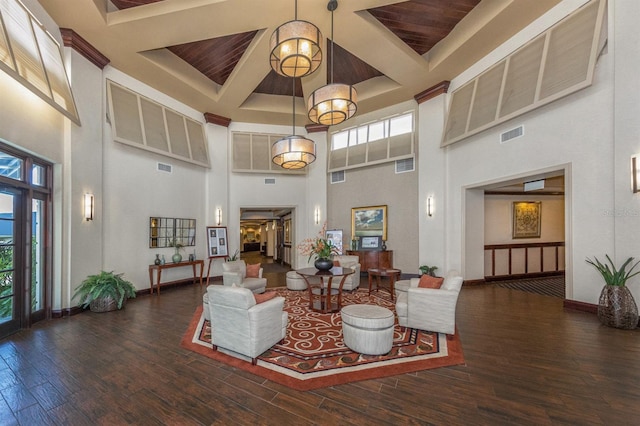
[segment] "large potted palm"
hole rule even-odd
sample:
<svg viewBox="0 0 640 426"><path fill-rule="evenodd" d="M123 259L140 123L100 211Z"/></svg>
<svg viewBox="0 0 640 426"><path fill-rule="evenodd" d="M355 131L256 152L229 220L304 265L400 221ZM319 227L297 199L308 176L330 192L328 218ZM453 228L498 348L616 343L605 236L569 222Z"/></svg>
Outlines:
<svg viewBox="0 0 640 426"><path fill-rule="evenodd" d="M587 258L586 261L597 269L600 273L605 281L605 285L600 295L598 307L598 317L603 324L607 326L624 329L633 329L637 327L639 318L638 313L638 309L632 294L626 285L627 280L640 273L640 271L632 272L640 262L635 262L627 271L627 267L634 261L633 257L628 258L618 270L610 257L606 254L606 258L609 264L604 264L594 257L594 260Z"/></svg>
<svg viewBox="0 0 640 426"><path fill-rule="evenodd" d="M88 276L76 289L73 298L78 297L84 308L88 306L92 312L105 312L120 309L124 306L126 299L136 297L135 288L132 283L122 278L122 274L116 274L112 272L101 271L99 274Z"/></svg>

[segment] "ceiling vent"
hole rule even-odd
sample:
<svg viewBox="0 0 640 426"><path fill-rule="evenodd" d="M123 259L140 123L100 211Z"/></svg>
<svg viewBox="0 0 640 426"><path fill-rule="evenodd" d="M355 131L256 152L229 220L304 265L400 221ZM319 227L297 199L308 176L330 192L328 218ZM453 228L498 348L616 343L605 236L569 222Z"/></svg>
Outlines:
<svg viewBox="0 0 640 426"><path fill-rule="evenodd" d="M162 172L171 173L172 173L172 165L158 162L157 165L157 170Z"/></svg>
<svg viewBox="0 0 640 426"><path fill-rule="evenodd" d="M265 178L264 181L265 185L275 185L276 183L276 179L274 178Z"/></svg>
<svg viewBox="0 0 640 426"><path fill-rule="evenodd" d="M345 182L345 172L346 171L342 170L340 171L332 172L331 175L331 184Z"/></svg>
<svg viewBox="0 0 640 426"><path fill-rule="evenodd" d="M414 158L412 157L413 158L408 158L400 160L395 161L395 172L396 174L401 173L414 171L415 170L414 163Z"/></svg>
<svg viewBox="0 0 640 426"><path fill-rule="evenodd" d="M501 133L500 138L500 143L504 143L509 141L520 137L524 135L524 128L522 125L512 129Z"/></svg>

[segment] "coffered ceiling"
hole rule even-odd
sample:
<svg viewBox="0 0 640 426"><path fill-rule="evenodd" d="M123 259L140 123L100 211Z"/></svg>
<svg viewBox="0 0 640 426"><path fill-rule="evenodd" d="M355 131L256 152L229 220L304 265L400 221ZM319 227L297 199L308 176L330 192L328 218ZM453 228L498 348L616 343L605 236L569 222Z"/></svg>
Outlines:
<svg viewBox="0 0 640 426"><path fill-rule="evenodd" d="M327 9L328 0L298 0L298 19L310 21L319 27L324 37L322 66L313 74L294 81L276 74L269 65L269 38L278 26L294 18L294 0L73 0L38 0L60 27L72 29L110 59L112 66L202 112L208 112L237 121L291 125L292 95L295 89L297 124L306 124L306 100L312 91L330 81L331 57L325 41L331 36L331 14ZM358 92L358 113L362 114L407 100L442 81L451 79L559 2L561 0L339 0L334 16L333 82L355 85Z"/></svg>

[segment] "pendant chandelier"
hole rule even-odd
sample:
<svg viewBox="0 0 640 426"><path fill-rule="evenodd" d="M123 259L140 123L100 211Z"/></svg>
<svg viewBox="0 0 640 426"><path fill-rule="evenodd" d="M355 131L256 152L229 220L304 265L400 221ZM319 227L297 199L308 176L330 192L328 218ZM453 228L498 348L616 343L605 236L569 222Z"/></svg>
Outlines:
<svg viewBox="0 0 640 426"><path fill-rule="evenodd" d="M292 90L293 106L293 130L292 134L276 141L271 148L272 162L277 165L285 169L294 170L303 168L315 161L316 157L316 147L314 141L295 134L295 79L292 78L293 86Z"/></svg>
<svg viewBox="0 0 640 426"><path fill-rule="evenodd" d="M279 74L288 77L302 77L312 73L318 68L322 60L322 53L321 48L322 36L319 29L313 24L307 21L297 20L297 0L295 2L295 16L293 21L286 22L277 28L272 35L270 41L270 59L271 67Z"/></svg>
<svg viewBox="0 0 640 426"><path fill-rule="evenodd" d="M333 83L334 45L334 36L333 32L334 26L333 12L338 6L337 0L330 0L327 6L328 10L331 11L331 83L316 90L312 93L308 100L308 118L315 123L329 126L338 124L350 118L356 113L357 107L357 93L354 87L350 85L337 83Z"/></svg>

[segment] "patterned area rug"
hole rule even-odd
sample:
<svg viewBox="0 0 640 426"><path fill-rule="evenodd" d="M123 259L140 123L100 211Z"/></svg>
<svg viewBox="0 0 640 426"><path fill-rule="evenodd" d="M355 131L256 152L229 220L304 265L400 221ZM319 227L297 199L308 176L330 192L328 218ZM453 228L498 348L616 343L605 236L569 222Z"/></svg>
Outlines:
<svg viewBox="0 0 640 426"><path fill-rule="evenodd" d="M425 331L409 329L402 330L396 323L392 350L388 354L379 356L365 355L351 351L343 342L341 317L339 313L325 314L310 311L307 291L290 291L283 287L272 290L286 298L285 308L289 314L289 323L284 343L276 345L261 355L256 366L247 361L211 349L211 335L210 324L202 317L202 307L197 310L191 324L182 341L183 347L298 390L308 390L356 381L389 376L439 367L462 364L464 360L458 334L451 336ZM343 295L343 306L351 304L374 304L385 307L395 312L394 304L386 293L368 295L368 291L361 290Z"/></svg>

